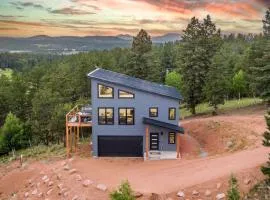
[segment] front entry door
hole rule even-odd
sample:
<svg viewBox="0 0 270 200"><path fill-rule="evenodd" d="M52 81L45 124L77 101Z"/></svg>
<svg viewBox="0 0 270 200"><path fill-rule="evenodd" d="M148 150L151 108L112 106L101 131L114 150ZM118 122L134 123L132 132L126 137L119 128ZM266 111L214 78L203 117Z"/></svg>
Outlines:
<svg viewBox="0 0 270 200"><path fill-rule="evenodd" d="M150 150L159 150L159 133L150 133Z"/></svg>

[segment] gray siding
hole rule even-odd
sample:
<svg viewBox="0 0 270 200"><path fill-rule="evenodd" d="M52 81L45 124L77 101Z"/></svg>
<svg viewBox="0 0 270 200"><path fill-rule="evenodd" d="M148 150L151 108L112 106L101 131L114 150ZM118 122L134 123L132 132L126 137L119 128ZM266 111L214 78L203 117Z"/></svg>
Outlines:
<svg viewBox="0 0 270 200"><path fill-rule="evenodd" d="M149 107L158 107L158 117L152 118L154 119L178 125L179 119L179 101L175 99L138 90L131 89L122 86L104 82L95 79L91 79L92 108L93 120L92 134L93 150L93 155L97 156L98 152L97 143L97 139L99 135L122 135L145 136L145 126L142 122L142 117L149 117ZM135 107L135 125L118 125L118 107ZM98 112L97 114L98 107L114 107L114 125L98 125ZM150 132L159 132L163 131L163 135L160 134L160 150L176 150L175 144L168 144L168 130L163 129L156 127L150 127ZM114 99L107 99L97 98L97 84L100 83L114 88ZM118 99L118 89L129 91L135 94L135 99ZM168 120L168 111L169 107L176 107L176 120ZM144 139L144 145L145 143L145 137Z"/></svg>

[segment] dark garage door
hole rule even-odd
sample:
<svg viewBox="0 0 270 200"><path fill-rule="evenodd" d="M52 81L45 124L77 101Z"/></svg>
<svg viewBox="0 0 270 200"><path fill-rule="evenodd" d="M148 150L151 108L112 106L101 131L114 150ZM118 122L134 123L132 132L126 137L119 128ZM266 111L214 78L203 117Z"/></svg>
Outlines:
<svg viewBox="0 0 270 200"><path fill-rule="evenodd" d="M111 156L111 157L115 156L124 157L142 157L143 155L143 137L141 136L98 136L98 155L101 156Z"/></svg>

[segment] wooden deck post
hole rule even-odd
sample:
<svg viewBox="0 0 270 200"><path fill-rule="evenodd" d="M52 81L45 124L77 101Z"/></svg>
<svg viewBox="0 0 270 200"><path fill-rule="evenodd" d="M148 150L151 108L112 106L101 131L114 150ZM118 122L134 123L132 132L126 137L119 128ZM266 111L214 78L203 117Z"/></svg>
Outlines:
<svg viewBox="0 0 270 200"><path fill-rule="evenodd" d="M70 148L69 145L69 133L68 118L66 114L66 153L68 158L69 156L70 151L69 148Z"/></svg>
<svg viewBox="0 0 270 200"><path fill-rule="evenodd" d="M148 160L149 156L149 125L146 125L145 134L145 146L146 156L146 160Z"/></svg>
<svg viewBox="0 0 270 200"><path fill-rule="evenodd" d="M176 133L176 138L177 136L176 140L177 139L176 147L177 153L177 159L181 158L180 157L180 133Z"/></svg>

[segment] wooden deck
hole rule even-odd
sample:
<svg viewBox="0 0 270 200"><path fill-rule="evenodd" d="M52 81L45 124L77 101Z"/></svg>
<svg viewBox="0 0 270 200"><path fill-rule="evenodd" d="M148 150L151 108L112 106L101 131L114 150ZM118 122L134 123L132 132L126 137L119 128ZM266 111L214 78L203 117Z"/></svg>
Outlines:
<svg viewBox="0 0 270 200"><path fill-rule="evenodd" d="M85 114L81 113L81 108L84 106L80 105L76 105L69 113L66 114L66 145L67 157L70 157L70 153L72 153L74 149L75 153L77 151L78 143L80 135L80 128L83 127L88 127L88 128L92 127L92 120L90 122L89 119L93 119L92 118L92 114Z"/></svg>

